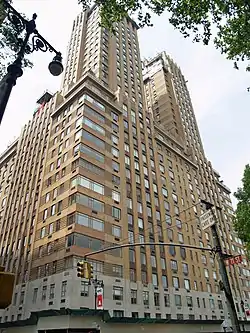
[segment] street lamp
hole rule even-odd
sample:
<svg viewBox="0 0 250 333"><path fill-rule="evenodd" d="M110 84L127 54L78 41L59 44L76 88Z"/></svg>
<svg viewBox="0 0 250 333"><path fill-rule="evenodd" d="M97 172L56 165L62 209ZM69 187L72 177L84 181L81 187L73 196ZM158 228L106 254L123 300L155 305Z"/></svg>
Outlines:
<svg viewBox="0 0 250 333"><path fill-rule="evenodd" d="M7 73L4 77L0 83L0 125L9 99L12 89L16 84L16 80L23 75L22 64L25 54L29 54L39 50L43 52L54 52L55 56L48 66L50 73L54 76L60 75L63 71L62 58L61 53L55 50L54 47L41 36L36 29L35 21L38 16L34 13L32 19L28 21L18 12L5 0L3 0L9 21L16 27L21 27L25 32L25 36L22 42L22 44L15 60L12 64L8 66ZM29 44L30 36L31 38L31 44Z"/></svg>

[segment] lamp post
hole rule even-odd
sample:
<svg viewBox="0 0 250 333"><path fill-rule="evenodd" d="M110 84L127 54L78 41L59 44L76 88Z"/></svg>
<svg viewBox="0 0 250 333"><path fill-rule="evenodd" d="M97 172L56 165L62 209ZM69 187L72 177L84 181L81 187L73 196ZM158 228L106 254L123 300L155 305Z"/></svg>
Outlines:
<svg viewBox="0 0 250 333"><path fill-rule="evenodd" d="M21 27L24 32L25 30L25 36L21 44L20 49L14 62L8 66L7 73L3 78L0 83L0 125L9 99L12 89L16 84L16 80L23 75L22 64L25 54L29 54L39 50L43 52L54 52L55 56L48 66L50 73L54 76L60 75L63 71L62 58L61 53L56 50L46 39L41 36L36 29L36 25L35 21L37 16L35 13L30 21L28 21L18 12L5 0L3 0L5 9L6 9L7 17L12 24L16 27ZM31 36L31 44L29 42Z"/></svg>

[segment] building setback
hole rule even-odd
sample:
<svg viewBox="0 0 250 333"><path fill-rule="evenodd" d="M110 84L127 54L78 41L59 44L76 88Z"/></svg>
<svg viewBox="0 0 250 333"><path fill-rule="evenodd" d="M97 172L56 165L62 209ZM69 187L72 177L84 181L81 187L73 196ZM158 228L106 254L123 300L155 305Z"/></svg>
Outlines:
<svg viewBox="0 0 250 333"><path fill-rule="evenodd" d="M114 35L99 26L98 8L94 7L78 16L74 22L61 91L53 95L45 92L38 101L39 107L33 118L23 129L19 137L0 157L0 182L1 186L0 207L0 265L16 273L16 285L11 306L0 312L0 328L7 328L7 332L57 332L88 332L100 328L102 332L127 331L129 322L131 332L138 332L138 327L147 332L155 330L159 333L172 328L180 332L215 332L220 330L222 322L229 318L224 296L219 287L220 276L216 259L208 251L185 248L185 244L205 248L214 247L210 230L201 230L198 217L205 211L199 200L204 199L223 209L218 216L220 238L224 251L233 255L242 254L243 264L228 269L235 302L240 320L245 320L240 301L249 304L249 270L242 244L232 229L233 211L228 189L205 155L185 79L180 69L165 52L141 63L136 23L128 18L116 24ZM95 274L104 284L104 311L94 312L94 287L77 277L77 263L86 253L114 245L147 242L169 243L169 245L128 247L89 256ZM181 244L177 248L172 243Z"/></svg>

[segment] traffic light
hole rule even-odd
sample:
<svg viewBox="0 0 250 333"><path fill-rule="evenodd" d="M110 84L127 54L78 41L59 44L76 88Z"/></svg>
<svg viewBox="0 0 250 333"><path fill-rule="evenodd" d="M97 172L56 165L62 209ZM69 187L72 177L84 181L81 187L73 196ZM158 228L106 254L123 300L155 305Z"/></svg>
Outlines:
<svg viewBox="0 0 250 333"><path fill-rule="evenodd" d="M86 263L88 264L88 279L93 279L93 267L90 263Z"/></svg>
<svg viewBox="0 0 250 333"><path fill-rule="evenodd" d="M0 309L4 309L8 307L10 305L12 301L12 297L14 286L15 278L15 274L9 273L10 272L5 272L3 271L3 267L0 267Z"/></svg>
<svg viewBox="0 0 250 333"><path fill-rule="evenodd" d="M84 275L84 262L78 262L77 265L77 277L82 278L86 277Z"/></svg>
<svg viewBox="0 0 250 333"><path fill-rule="evenodd" d="M83 278L89 279L89 280L93 278L93 269L92 265L88 262L84 261L86 262L78 262L77 265L78 268L77 269L78 274L77 275L78 277Z"/></svg>

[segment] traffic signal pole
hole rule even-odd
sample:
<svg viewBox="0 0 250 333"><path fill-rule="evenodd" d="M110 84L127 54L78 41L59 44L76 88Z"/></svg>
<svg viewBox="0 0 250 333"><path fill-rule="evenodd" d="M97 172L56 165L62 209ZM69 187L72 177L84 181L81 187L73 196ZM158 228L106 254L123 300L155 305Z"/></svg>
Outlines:
<svg viewBox="0 0 250 333"><path fill-rule="evenodd" d="M207 202L204 200L201 201L206 205L206 209L211 211L212 214L215 222L211 227L214 247L217 251L218 257L219 269L222 281L222 289L224 292L226 297L232 325L233 331L235 333L241 333L240 325L239 322L232 293L231 287L226 268L225 261L225 256L222 250L217 228L217 217L213 208L214 207L211 203ZM218 210L220 210L219 207Z"/></svg>
<svg viewBox="0 0 250 333"><path fill-rule="evenodd" d="M241 333L240 325L239 323L237 314L229 281L225 264L225 257L230 257L230 255L224 254L222 251L219 237L216 224L211 226L213 238L214 246L213 248L207 248L189 245L190 244L184 244L164 242L154 242L130 243L117 245L90 252L85 254L84 259L86 261L88 257L101 253L106 252L112 250L131 247L138 247L147 245L170 246L186 248L194 249L198 250L207 251L214 254L218 254L219 267L223 285L222 289L224 290L228 303L229 307L229 311L232 323L234 333ZM214 216L215 222L217 219L215 214L212 209L213 205L203 200L201 202L206 204L208 211L210 208Z"/></svg>

